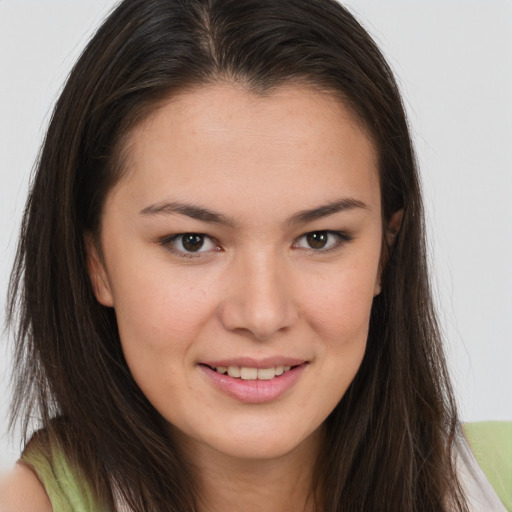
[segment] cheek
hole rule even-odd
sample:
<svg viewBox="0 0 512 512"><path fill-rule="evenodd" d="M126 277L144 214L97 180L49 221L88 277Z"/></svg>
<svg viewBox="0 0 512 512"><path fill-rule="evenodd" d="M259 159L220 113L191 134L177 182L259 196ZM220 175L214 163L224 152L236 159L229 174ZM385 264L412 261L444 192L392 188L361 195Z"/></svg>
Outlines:
<svg viewBox="0 0 512 512"><path fill-rule="evenodd" d="M154 266L131 274L129 281L117 275L114 293L116 314L123 353L130 371L141 390L157 410L165 411L168 406L170 396L181 397L187 386L187 371L193 363L193 348L213 310L213 297L202 288L190 284L165 268Z"/></svg>
<svg viewBox="0 0 512 512"><path fill-rule="evenodd" d="M319 286L310 287L309 314L310 324L316 333L317 345L317 353L321 354L322 367L321 372L324 377L323 390L329 390L325 397L329 407L333 408L342 397L359 369L366 349L368 330L378 266L378 258L376 257L368 261L359 261L341 271L333 272L329 279Z"/></svg>
<svg viewBox="0 0 512 512"><path fill-rule="evenodd" d="M377 265L362 265L335 273L323 285L310 287L309 314L311 322L316 330L323 333L326 338L338 344L350 343L354 341L359 342L361 337L367 334L377 275Z"/></svg>
<svg viewBox="0 0 512 512"><path fill-rule="evenodd" d="M346 291L351 300L346 300L345 297L333 297L322 311L317 313L315 326L323 345L320 349L323 353L326 365L331 369L327 373L338 377L343 393L360 366L366 347L371 307L371 299L367 295L358 297Z"/></svg>
<svg viewBox="0 0 512 512"><path fill-rule="evenodd" d="M210 315L213 308L212 298L205 288L192 284L193 279L184 280L178 273L153 265L152 268L140 268L139 272L127 274L131 278L125 279L119 275L115 276L114 300L120 335L124 351L137 352L140 357L158 356L164 353L184 351L193 341Z"/></svg>

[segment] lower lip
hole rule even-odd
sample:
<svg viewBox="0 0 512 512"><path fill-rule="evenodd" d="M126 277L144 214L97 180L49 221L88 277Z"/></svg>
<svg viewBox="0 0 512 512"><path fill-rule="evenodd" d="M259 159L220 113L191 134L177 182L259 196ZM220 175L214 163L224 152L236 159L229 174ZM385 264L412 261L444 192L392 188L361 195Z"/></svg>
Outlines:
<svg viewBox="0 0 512 512"><path fill-rule="evenodd" d="M245 380L238 378L233 378L226 374L221 374L204 365L198 366L201 370L213 383L220 390L231 397L241 402L254 404L270 402L278 399L294 386L294 385L300 378L308 363L304 363L295 367L281 375L268 380Z"/></svg>

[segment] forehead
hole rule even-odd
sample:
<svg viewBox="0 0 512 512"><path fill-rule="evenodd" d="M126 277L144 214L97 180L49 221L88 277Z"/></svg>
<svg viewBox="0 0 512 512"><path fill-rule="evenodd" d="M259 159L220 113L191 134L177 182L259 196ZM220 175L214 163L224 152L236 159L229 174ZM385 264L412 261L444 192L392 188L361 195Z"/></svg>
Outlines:
<svg viewBox="0 0 512 512"><path fill-rule="evenodd" d="M282 86L265 95L257 94L237 84L215 84L176 94L161 105L144 121L134 128L127 139L124 175L117 186L131 189L133 201L153 202L168 195L185 195L184 199L204 200L220 203L227 207L233 199L246 200L246 205L256 206L255 195L265 196L265 209L271 199L281 205L298 201L322 202L346 194L366 195L365 202L380 201L377 160L373 145L358 120L348 108L334 96L309 87L293 85Z"/></svg>

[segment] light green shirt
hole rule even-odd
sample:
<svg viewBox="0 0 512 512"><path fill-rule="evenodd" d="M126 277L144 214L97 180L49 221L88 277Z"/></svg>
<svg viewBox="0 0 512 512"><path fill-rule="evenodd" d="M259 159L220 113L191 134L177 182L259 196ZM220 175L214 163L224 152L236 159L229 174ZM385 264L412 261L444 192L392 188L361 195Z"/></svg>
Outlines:
<svg viewBox="0 0 512 512"><path fill-rule="evenodd" d="M472 512L491 512L512 511L512 422L487 422L465 425L464 429L472 450L463 439L460 443L458 457L458 469ZM37 443L30 443L21 458L21 462L33 469L46 490L54 512L113 512L95 502L93 493L82 476L79 468L72 467L61 451L55 450L50 451L47 447Z"/></svg>
<svg viewBox="0 0 512 512"><path fill-rule="evenodd" d="M78 468L71 467L61 451L54 450L49 452L45 447L30 445L21 457L20 462L30 467L36 474L44 487L52 505L53 512L109 512L95 501L93 494Z"/></svg>

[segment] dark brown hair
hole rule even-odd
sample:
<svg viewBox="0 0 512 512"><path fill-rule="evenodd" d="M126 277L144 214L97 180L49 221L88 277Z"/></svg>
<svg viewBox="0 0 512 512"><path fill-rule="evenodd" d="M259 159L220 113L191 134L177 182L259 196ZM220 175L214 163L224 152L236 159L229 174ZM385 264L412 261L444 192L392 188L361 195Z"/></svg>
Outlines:
<svg viewBox="0 0 512 512"><path fill-rule="evenodd" d="M456 413L433 309L427 273L422 206L415 160L403 107L393 74L373 41L351 14L334 0L125 0L108 17L86 48L71 73L53 113L26 208L16 263L10 285L9 320L15 328L16 360L12 423L21 419L26 434L31 415L42 418L41 438L65 451L67 458L78 465L99 500L112 507L112 489L117 489L135 511L193 512L197 499L192 473L179 449L167 435L162 418L138 388L123 358L114 311L99 304L93 295L86 268L84 233L98 233L103 202L110 188L122 175L123 141L131 129L176 91L224 80L238 83L261 95L284 83L301 82L334 94L354 111L378 150L384 228L393 213L403 208L402 226L391 249L383 236L382 292L373 301L367 349L361 367L346 394L326 421L328 435L317 465L315 488L321 512L362 511L368 512L445 511L450 502L456 510L465 510L452 462L452 448L458 427Z"/></svg>

